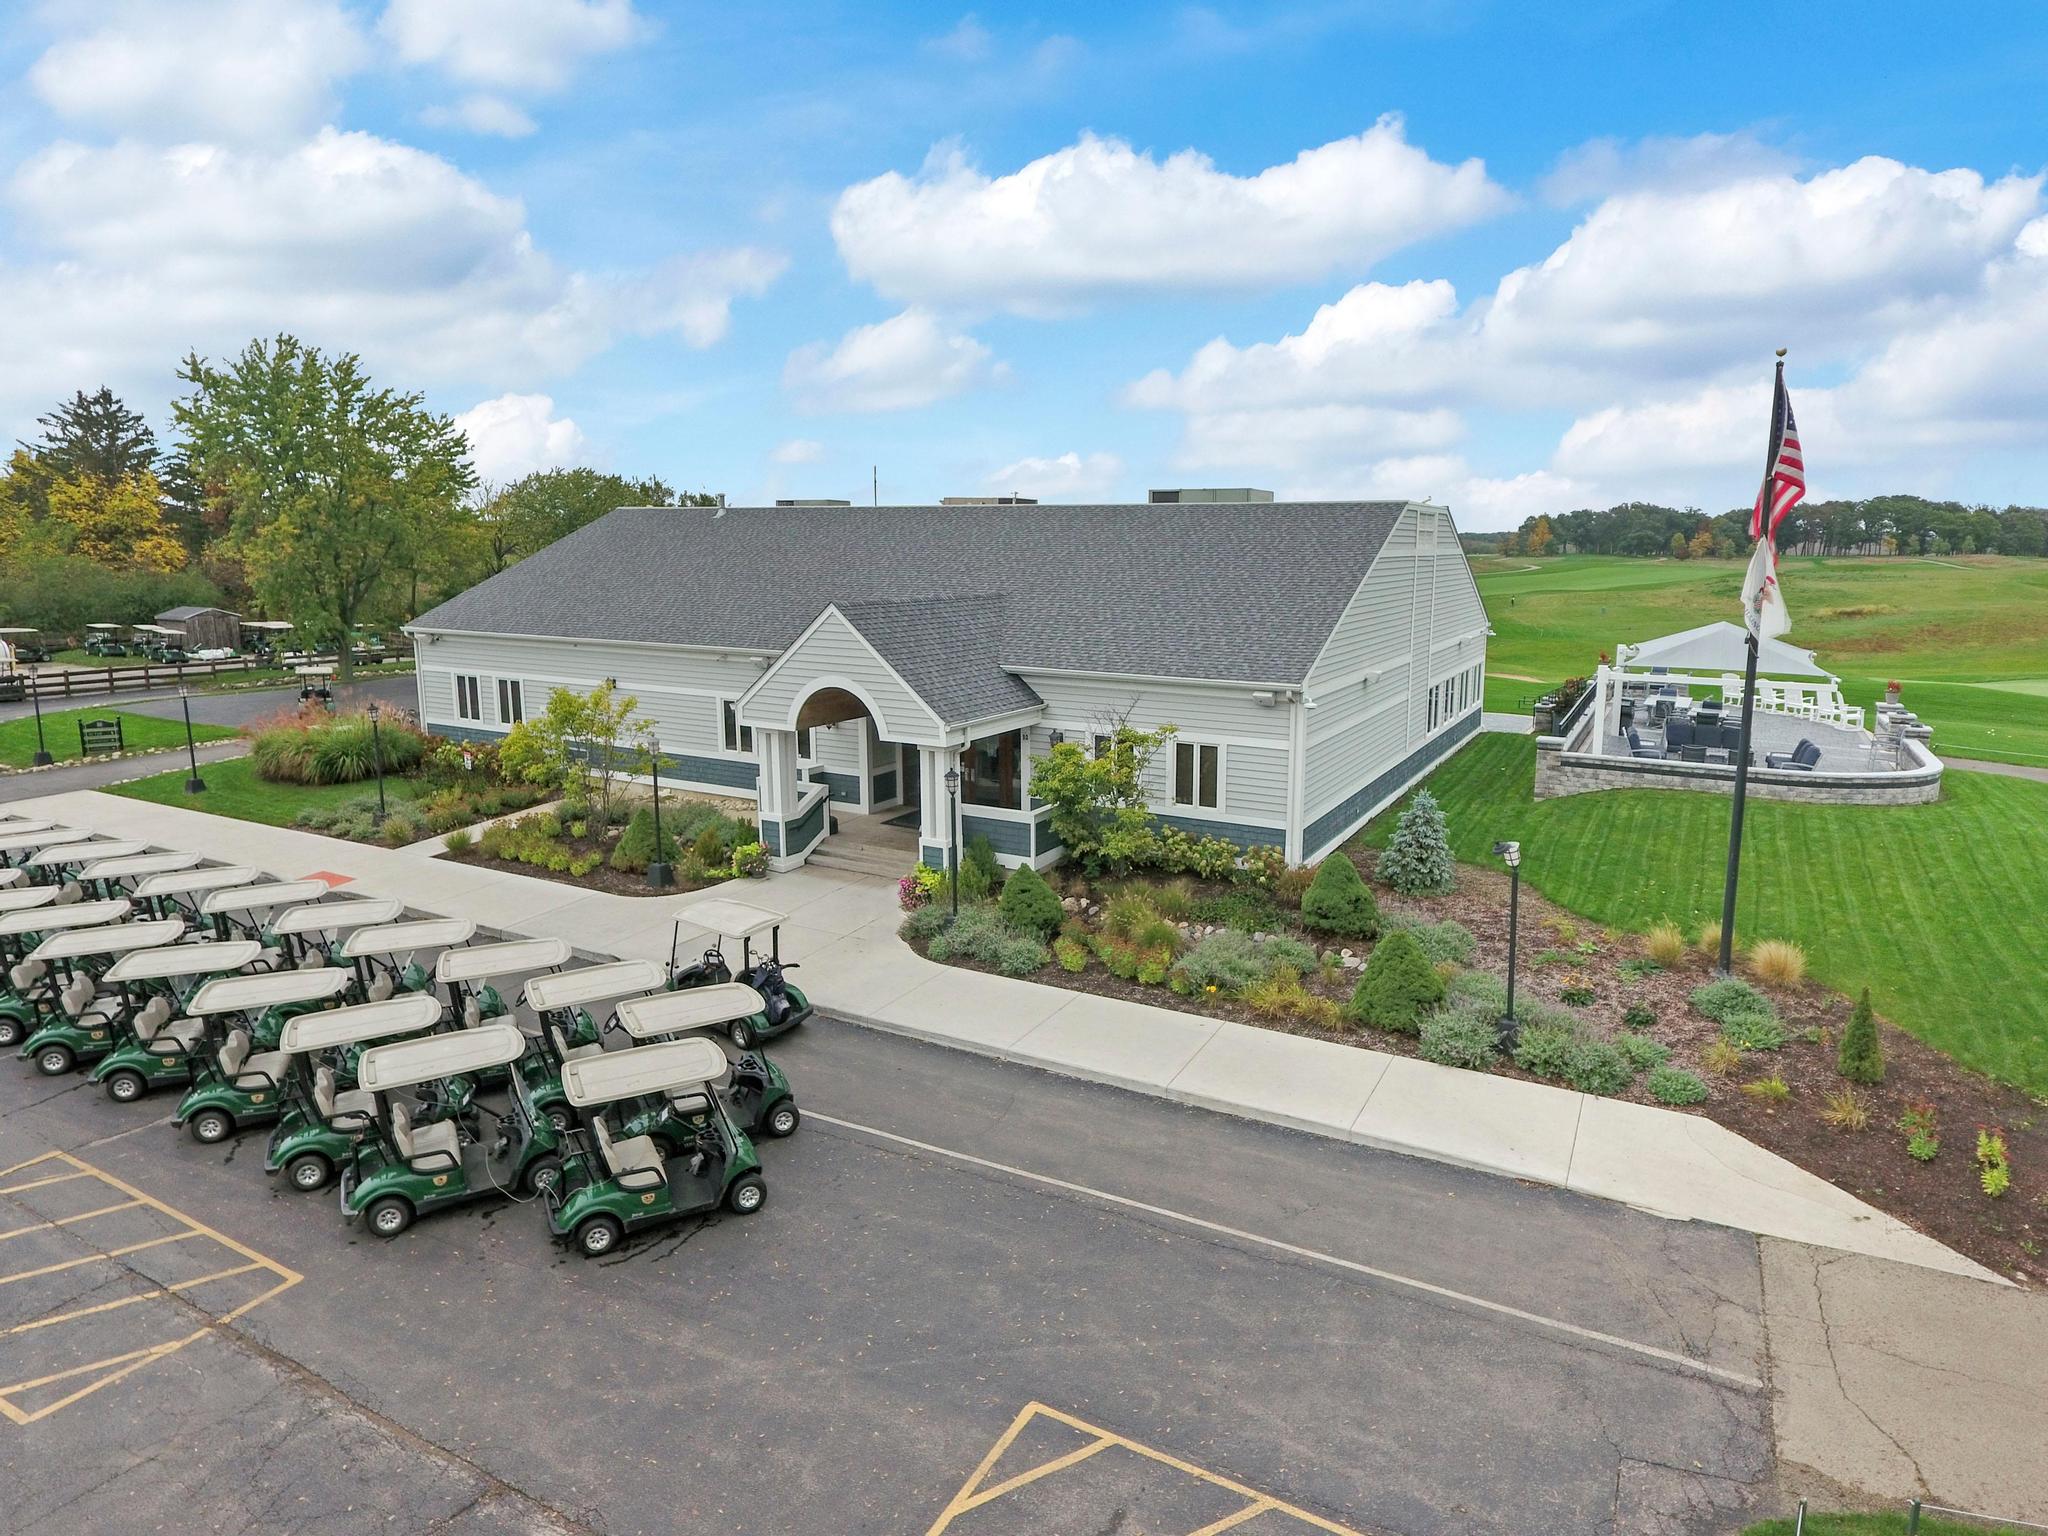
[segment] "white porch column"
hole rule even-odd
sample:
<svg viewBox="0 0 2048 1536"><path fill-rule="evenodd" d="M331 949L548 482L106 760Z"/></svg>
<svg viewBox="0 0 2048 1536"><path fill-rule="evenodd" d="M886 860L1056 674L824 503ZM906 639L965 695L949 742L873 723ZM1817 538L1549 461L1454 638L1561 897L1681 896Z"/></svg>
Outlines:
<svg viewBox="0 0 2048 1536"><path fill-rule="evenodd" d="M754 733L759 771L759 803L762 822L783 820L793 814L797 798L796 759L796 740L794 730L756 729Z"/></svg>
<svg viewBox="0 0 2048 1536"><path fill-rule="evenodd" d="M953 843L955 831L951 818L953 808L945 782L946 771L957 766L959 757L958 749L919 746L918 751L920 782L920 859L931 867L944 869Z"/></svg>

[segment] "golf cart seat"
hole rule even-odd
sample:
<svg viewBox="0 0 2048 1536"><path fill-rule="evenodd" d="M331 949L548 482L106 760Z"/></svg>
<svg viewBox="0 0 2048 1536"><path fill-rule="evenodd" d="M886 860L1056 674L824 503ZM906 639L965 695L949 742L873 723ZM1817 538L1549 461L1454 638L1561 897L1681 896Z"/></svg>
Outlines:
<svg viewBox="0 0 2048 1536"><path fill-rule="evenodd" d="M174 1010L171 998L159 996L150 1000L135 1016L134 1029L138 1039L145 1042L153 1040L172 1016Z"/></svg>
<svg viewBox="0 0 2048 1536"><path fill-rule="evenodd" d="M664 1160L652 1137L645 1135L619 1140L614 1139L602 1118L598 1117L591 1121L602 1154L614 1177L629 1188L652 1182L649 1176L666 1183Z"/></svg>
<svg viewBox="0 0 2048 1536"><path fill-rule="evenodd" d="M676 1112L685 1116L708 1114L711 1104L709 1097L701 1091L690 1089L675 1091L669 1095L670 1104Z"/></svg>
<svg viewBox="0 0 2048 1536"><path fill-rule="evenodd" d="M330 1123L345 1115L371 1115L374 1111L374 1095L366 1090L356 1089L337 1091L335 1073L332 1067L323 1065L316 1070L314 1081L314 1099L321 1117Z"/></svg>
<svg viewBox="0 0 2048 1536"><path fill-rule="evenodd" d="M327 958L316 950L309 950L298 960L298 968L305 970L316 970L325 968L328 964Z"/></svg>
<svg viewBox="0 0 2048 1536"><path fill-rule="evenodd" d="M450 1121L435 1122L415 1128L410 1110L403 1103L392 1103L390 1110L390 1120L394 1143L409 1165L424 1159L432 1159L435 1166L441 1165L444 1159L448 1164L460 1164L460 1147L457 1127Z"/></svg>
<svg viewBox="0 0 2048 1536"><path fill-rule="evenodd" d="M97 984L92 976L76 976L64 986L60 994L60 1004L64 1012L73 1018L79 1018L91 1002L97 991Z"/></svg>
<svg viewBox="0 0 2048 1536"><path fill-rule="evenodd" d="M550 1024L548 1028L558 1058L564 1062L602 1054L604 1050L602 1044L596 1042L572 1047L568 1045L565 1037L557 1026Z"/></svg>
<svg viewBox="0 0 2048 1536"><path fill-rule="evenodd" d="M49 969L46 961L25 958L10 969L9 978L13 988L18 992L25 992L44 977Z"/></svg>
<svg viewBox="0 0 2048 1536"><path fill-rule="evenodd" d="M76 903L82 900L84 894L82 884L76 879L65 880L60 886L55 904L65 905Z"/></svg>
<svg viewBox="0 0 2048 1536"><path fill-rule="evenodd" d="M368 1001L377 1002L388 1000L395 994L397 983L396 978L388 973L380 973L371 981L366 994Z"/></svg>
<svg viewBox="0 0 2048 1536"><path fill-rule="evenodd" d="M219 1063L222 1074L232 1083L240 1080L243 1076L260 1077L274 1084L280 1080L288 1060L287 1053L276 1051L251 1054L251 1039L248 1030L238 1027L229 1032L220 1052Z"/></svg>
<svg viewBox="0 0 2048 1536"><path fill-rule="evenodd" d="M462 1012L462 1027L473 1028L484 1022L481 1004L473 995L465 999Z"/></svg>
<svg viewBox="0 0 2048 1536"><path fill-rule="evenodd" d="M175 1042L183 1052L189 1053L195 1050L204 1036L204 1024L200 1019L187 1017L164 1024L149 1035L138 1035L146 1045L161 1042Z"/></svg>

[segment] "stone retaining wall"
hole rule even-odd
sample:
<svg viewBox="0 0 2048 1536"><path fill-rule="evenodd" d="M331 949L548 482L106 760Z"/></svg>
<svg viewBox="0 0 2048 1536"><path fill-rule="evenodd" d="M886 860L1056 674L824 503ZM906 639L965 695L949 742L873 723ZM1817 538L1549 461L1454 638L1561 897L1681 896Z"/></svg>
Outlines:
<svg viewBox="0 0 2048 1536"><path fill-rule="evenodd" d="M1733 796L1734 766L1610 757L1575 749L1583 733L1575 733L1572 744L1554 736L1538 739L1534 792L1537 799L1625 788L1692 790ZM1939 798L1943 765L1922 740L1908 739L1903 749L1908 766L1896 771L1865 773L1823 773L1753 767L1748 774L1748 794L1754 798L1830 804L1895 805L1929 803Z"/></svg>

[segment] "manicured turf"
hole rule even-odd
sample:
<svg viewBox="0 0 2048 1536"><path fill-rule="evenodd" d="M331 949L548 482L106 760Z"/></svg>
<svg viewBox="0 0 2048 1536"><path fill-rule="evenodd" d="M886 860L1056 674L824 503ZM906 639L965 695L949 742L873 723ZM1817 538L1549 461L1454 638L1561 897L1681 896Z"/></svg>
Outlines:
<svg viewBox="0 0 2048 1536"><path fill-rule="evenodd" d="M53 758L61 762L81 757L78 721L117 718L122 722L125 749L133 751L184 746L186 738L183 721L90 707L70 710L44 710L42 717L43 737ZM0 765L22 769L32 763L38 739L34 715L0 723ZM233 728L194 723L193 737L202 742L228 738L237 734Z"/></svg>
<svg viewBox="0 0 2048 1536"><path fill-rule="evenodd" d="M1907 1515L1894 1513L1870 1514L1817 1514L1809 1512L1804 1525L1805 1536L1904 1536L1909 1529ZM1924 1514L1917 1528L1919 1536L2020 1536L2013 1527L1977 1524L1963 1525ZM1788 1518L1763 1522L1746 1527L1741 1536L1795 1536L1795 1521Z"/></svg>
<svg viewBox="0 0 2048 1536"><path fill-rule="evenodd" d="M1815 651L1820 664L1841 676L1846 699L1869 710L1892 678L1903 682L1905 703L1933 725L1936 752L2048 766L2048 690L2041 658L2048 653L2048 560L1982 556L1947 561L1787 557L1780 571L1795 626L1790 641ZM1496 635L1488 647L1486 708L1511 712L1567 675L1591 675L1601 652L1717 619L1737 620L1743 563L1574 556L1537 561L1516 557L1479 557L1473 563ZM1544 679L1537 685L1501 676L1513 673Z"/></svg>
<svg viewBox="0 0 2048 1536"><path fill-rule="evenodd" d="M2048 783L1951 770L1938 804L1907 807L1837 807L1749 801L1737 928L1739 942L1777 936L1802 943L1815 978L1845 992L1869 985L1878 1008L1912 1033L1968 1065L2037 1093L2048 1093L2048 1031L2042 1027L2042 982L2048 959ZM1667 917L1693 934L1704 920L1718 920L1730 814L1728 798L1684 791L1609 791L1537 802L1532 799L1534 740L1489 734L1477 739L1430 778L1429 786L1445 806L1459 858L1488 866L1496 839L1523 842L1523 877L1545 895L1595 921L1637 931ZM1367 842L1383 842L1395 817L1390 810L1365 829Z"/></svg>
<svg viewBox="0 0 2048 1536"><path fill-rule="evenodd" d="M187 796L185 768L110 787L107 792L167 805L179 806L274 826L291 826L302 809L326 807L375 793L374 783L313 786L274 783L259 779L249 758L237 758L200 767L207 792ZM386 779L386 794L390 804L411 798L416 790L410 780Z"/></svg>

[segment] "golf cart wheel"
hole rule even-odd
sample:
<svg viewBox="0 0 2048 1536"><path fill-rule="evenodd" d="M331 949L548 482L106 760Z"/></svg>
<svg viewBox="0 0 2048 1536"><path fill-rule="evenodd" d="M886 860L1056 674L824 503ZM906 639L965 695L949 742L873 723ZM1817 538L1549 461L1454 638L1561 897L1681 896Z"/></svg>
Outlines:
<svg viewBox="0 0 2048 1536"><path fill-rule="evenodd" d="M728 1035L734 1047L743 1052L752 1049L755 1042L753 1030L747 1020L733 1020L728 1026Z"/></svg>
<svg viewBox="0 0 2048 1536"><path fill-rule="evenodd" d="M404 1232L412 1224L414 1213L411 1204L401 1197L387 1196L373 1202L366 1213L367 1224L372 1232L383 1238L394 1238Z"/></svg>
<svg viewBox="0 0 2048 1536"><path fill-rule="evenodd" d="M141 1099L147 1091L147 1084L139 1074L128 1071L119 1071L106 1078L105 1086L108 1096L116 1103L132 1103Z"/></svg>
<svg viewBox="0 0 2048 1536"><path fill-rule="evenodd" d="M334 1170L331 1161L321 1153L303 1153L290 1160L286 1167L287 1178L294 1189L304 1192L316 1191L326 1186L333 1176Z"/></svg>
<svg viewBox="0 0 2048 1536"><path fill-rule="evenodd" d="M801 1116L794 1100L786 1099L777 1105L768 1115L762 1128L767 1135L778 1139L787 1137L794 1133L800 1124Z"/></svg>
<svg viewBox="0 0 2048 1536"><path fill-rule="evenodd" d="M766 1201L766 1183L759 1175L749 1174L736 1181L726 1195L726 1203L729 1209L736 1214L746 1215L756 1213Z"/></svg>
<svg viewBox="0 0 2048 1536"><path fill-rule="evenodd" d="M36 1057L37 1070L47 1076L60 1076L72 1070L76 1060L69 1048L59 1045L45 1047Z"/></svg>
<svg viewBox="0 0 2048 1536"><path fill-rule="evenodd" d="M532 1197L556 1186L562 1177L563 1165L558 1157L548 1155L535 1160L526 1170L523 1180L524 1191L527 1196Z"/></svg>
<svg viewBox="0 0 2048 1536"><path fill-rule="evenodd" d="M586 1220L576 1230L576 1242L581 1252L587 1257L601 1257L616 1248L624 1236L623 1225L613 1217L599 1215Z"/></svg>
<svg viewBox="0 0 2048 1536"><path fill-rule="evenodd" d="M206 1109L195 1115L188 1123L188 1129L195 1140L204 1145L217 1144L234 1133L235 1123L232 1116L219 1109Z"/></svg>
<svg viewBox="0 0 2048 1536"><path fill-rule="evenodd" d="M21 1020L10 1016L0 1016L0 1048L12 1048L18 1045L24 1037L24 1027Z"/></svg>
<svg viewBox="0 0 2048 1536"><path fill-rule="evenodd" d="M571 1117L566 1108L557 1105L548 1107L545 1113L550 1126L558 1136L566 1134L571 1127Z"/></svg>

